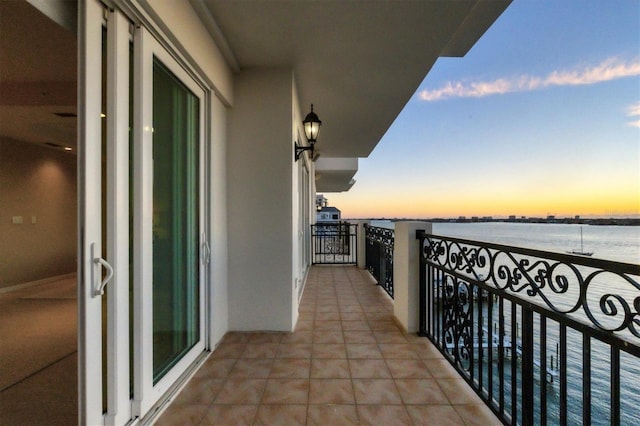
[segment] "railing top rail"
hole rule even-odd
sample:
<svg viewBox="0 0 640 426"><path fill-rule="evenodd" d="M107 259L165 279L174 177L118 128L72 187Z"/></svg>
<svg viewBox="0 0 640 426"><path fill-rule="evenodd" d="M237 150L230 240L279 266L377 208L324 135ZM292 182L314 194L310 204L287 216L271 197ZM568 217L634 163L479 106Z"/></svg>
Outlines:
<svg viewBox="0 0 640 426"><path fill-rule="evenodd" d="M416 238L427 238L431 237L463 244L475 246L480 246L500 251L510 252L521 255L536 257L559 261L559 262L576 264L589 267L608 270L612 272L636 275L640 275L640 264L633 264L569 254L533 249L504 245L493 243L464 239L460 238L427 233L423 230L416 230Z"/></svg>

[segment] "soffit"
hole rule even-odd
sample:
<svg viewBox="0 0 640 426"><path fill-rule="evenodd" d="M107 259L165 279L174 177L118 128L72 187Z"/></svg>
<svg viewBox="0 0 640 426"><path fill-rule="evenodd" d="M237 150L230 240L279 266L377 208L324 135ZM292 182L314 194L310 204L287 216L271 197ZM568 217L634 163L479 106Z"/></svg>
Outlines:
<svg viewBox="0 0 640 426"><path fill-rule="evenodd" d="M326 157L367 157L416 90L439 56L462 56L506 8L510 0L478 1L474 0L376 1L307 1L285 0L274 1L256 0L231 1L221 0L191 0L205 5L217 26L212 33L219 43L230 46L226 57L241 71L249 68L290 66L294 69L300 103L305 115L311 102L323 123L316 147Z"/></svg>

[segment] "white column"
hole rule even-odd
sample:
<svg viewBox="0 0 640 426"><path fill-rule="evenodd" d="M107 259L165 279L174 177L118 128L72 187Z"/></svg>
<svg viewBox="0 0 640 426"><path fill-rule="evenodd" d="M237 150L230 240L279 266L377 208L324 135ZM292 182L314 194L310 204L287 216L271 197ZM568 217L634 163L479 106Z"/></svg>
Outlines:
<svg viewBox="0 0 640 426"><path fill-rule="evenodd" d="M370 221L366 220L357 220L352 222L357 224L357 264L358 268L365 269L366 247L366 241L365 230L364 225L370 224Z"/></svg>
<svg viewBox="0 0 640 426"><path fill-rule="evenodd" d="M394 314L401 327L408 333L417 333L419 326L419 243L416 237L416 230L424 230L429 234L432 230L432 223L426 222L397 221L395 225L393 262L394 270L393 278L394 286Z"/></svg>

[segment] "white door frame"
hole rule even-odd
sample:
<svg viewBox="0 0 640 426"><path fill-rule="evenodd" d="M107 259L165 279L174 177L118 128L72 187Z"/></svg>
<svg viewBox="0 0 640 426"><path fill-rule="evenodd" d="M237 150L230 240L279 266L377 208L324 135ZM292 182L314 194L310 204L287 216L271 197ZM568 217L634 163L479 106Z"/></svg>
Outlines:
<svg viewBox="0 0 640 426"><path fill-rule="evenodd" d="M136 32L134 47L135 75L134 82L134 126L135 130L134 155L136 159L134 169L134 269L135 273L134 300L134 414L144 416L175 383L206 349L206 317L205 302L208 294L205 290L208 258L205 222L205 163L206 153L204 148L205 132L206 92L173 57L145 28L141 27ZM154 58L158 59L188 88L199 98L199 226L200 232L199 281L199 340L165 376L153 385L153 239L152 235L153 215L153 66Z"/></svg>
<svg viewBox="0 0 640 426"><path fill-rule="evenodd" d="M78 336L79 424L126 424L132 417L129 384L129 198L129 57L130 23L119 11L108 11L98 0L86 0L79 3L78 37L79 41L78 93L79 199L79 298ZM103 375L103 342L102 303L107 296L106 328L107 336L107 364L106 384ZM106 76L103 76L103 42L106 46ZM106 186L106 218L103 218L102 197ZM103 128L106 136L106 158L102 158ZM101 171L106 160L106 182L102 182ZM102 92L103 77L107 79L107 91ZM102 96L106 96L106 111L102 110ZM106 407L104 411L103 392L106 387ZM106 229L106 242L102 238L103 225ZM107 28L107 37L103 41L103 28Z"/></svg>

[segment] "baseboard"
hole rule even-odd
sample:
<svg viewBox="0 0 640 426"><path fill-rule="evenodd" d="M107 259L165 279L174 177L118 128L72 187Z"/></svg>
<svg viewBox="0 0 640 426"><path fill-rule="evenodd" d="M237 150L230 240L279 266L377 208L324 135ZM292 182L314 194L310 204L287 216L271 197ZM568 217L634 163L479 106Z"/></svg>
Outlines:
<svg viewBox="0 0 640 426"><path fill-rule="evenodd" d="M18 284L6 287L0 288L0 294L8 293L24 289L41 285L60 280L72 278L76 277L78 273L74 272L57 276L44 278L39 280Z"/></svg>

